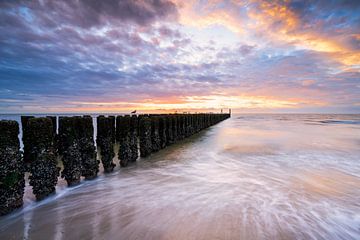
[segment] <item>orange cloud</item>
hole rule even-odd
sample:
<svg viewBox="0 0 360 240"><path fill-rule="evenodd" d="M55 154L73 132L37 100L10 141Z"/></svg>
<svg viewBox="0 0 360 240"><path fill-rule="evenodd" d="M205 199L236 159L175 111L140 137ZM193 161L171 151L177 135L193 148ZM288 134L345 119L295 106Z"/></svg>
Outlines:
<svg viewBox="0 0 360 240"><path fill-rule="evenodd" d="M236 33L243 33L244 28L239 18L235 17L229 10L219 9L215 8L216 4L222 1L210 1L206 4L200 6L196 4L198 0L181 1L183 0L176 0L175 3L178 7L180 13L180 17L179 19L180 23L189 26L204 28L213 25L221 25ZM201 9L196 9L195 5L196 6Z"/></svg>
<svg viewBox="0 0 360 240"><path fill-rule="evenodd" d="M257 31L265 31L268 36L275 40L283 41L295 45L295 46L321 52L332 53L331 57L335 60L346 65L358 65L360 62L360 52L349 48L334 38L330 38L327 36L323 36L316 32L316 30L303 32L301 29L301 25L303 24L296 14L291 11L286 5L286 2L273 1L271 2L262 2L258 4L259 8L251 9L249 13L250 18L255 20L254 24L250 26Z"/></svg>
<svg viewBox="0 0 360 240"><path fill-rule="evenodd" d="M325 36L310 27L306 31L302 30L304 24L301 20L292 10L287 7L288 1L267 1L251 0L248 2L233 0L230 5L225 5L219 7L222 1L216 0L206 2L206 3L195 0L184 1L180 0L176 0L175 2L179 9L180 15L180 23L189 26L202 28L216 24L221 25L236 33L241 34L241 36L253 34L255 32L263 34L267 37L275 41L281 41L295 46L320 52L329 53L331 58L340 63L349 66L359 65L360 61L360 51L354 50L347 46L335 36ZM241 18L234 9L238 9L246 7L248 19ZM351 34L353 38L360 39L360 34Z"/></svg>

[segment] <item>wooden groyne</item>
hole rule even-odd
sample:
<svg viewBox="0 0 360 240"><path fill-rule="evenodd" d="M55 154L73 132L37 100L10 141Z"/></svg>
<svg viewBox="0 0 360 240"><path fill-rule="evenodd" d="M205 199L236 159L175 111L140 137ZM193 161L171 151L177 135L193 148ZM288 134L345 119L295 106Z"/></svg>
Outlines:
<svg viewBox="0 0 360 240"><path fill-rule="evenodd" d="M67 181L69 187L80 183L82 176L87 180L96 179L99 169L100 160L106 173L113 171L115 164L113 160L115 156L115 142L119 145L118 157L121 167L125 167L130 163L136 161L139 157L145 157L230 117L230 114L152 114L152 115L98 116L96 120L97 128L96 146L95 148L93 118L89 116L59 117L57 127L57 117L51 116L44 117L22 116L21 120L23 136L22 140L24 145L23 151L20 150L19 133L19 125L16 121L6 120L0 120L0 215L5 215L22 206L25 184L25 172L29 172L29 183L37 200L41 200L54 193L60 172L59 161L64 165L60 176ZM99 152L100 159L97 159L97 152Z"/></svg>

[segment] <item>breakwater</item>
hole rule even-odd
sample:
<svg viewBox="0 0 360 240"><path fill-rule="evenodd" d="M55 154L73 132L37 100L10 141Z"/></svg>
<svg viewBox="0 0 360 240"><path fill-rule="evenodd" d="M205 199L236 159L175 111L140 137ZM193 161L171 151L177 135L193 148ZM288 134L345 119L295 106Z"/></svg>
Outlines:
<svg viewBox="0 0 360 240"><path fill-rule="evenodd" d="M121 167L125 167L132 162L136 161L139 157L145 157L217 123L230 117L230 114L159 114L153 115L97 116L97 128L96 147L94 136L94 128L91 116L61 117L57 118L53 116L44 117L22 116L21 120L23 136L22 140L24 145L23 153L20 149L20 143L18 138L19 130L19 125L16 121L6 120L0 121L0 215L5 215L22 206L25 183L25 172L30 172L29 181L37 200L41 200L54 193L59 175L66 180L69 186L79 184L82 176L86 181L96 178L99 171L100 160L106 172L112 172L115 166L113 159L115 155L114 148L115 142L119 144L118 156ZM63 170L59 168L58 160L62 162ZM96 158L98 151L100 159Z"/></svg>

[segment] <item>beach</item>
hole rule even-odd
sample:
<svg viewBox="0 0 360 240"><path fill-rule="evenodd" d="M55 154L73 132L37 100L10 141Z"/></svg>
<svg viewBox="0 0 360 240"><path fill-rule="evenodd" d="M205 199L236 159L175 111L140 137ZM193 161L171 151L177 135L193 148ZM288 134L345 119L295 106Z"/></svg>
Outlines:
<svg viewBox="0 0 360 240"><path fill-rule="evenodd" d="M37 203L27 182L23 208L9 215L0 218L0 239L92 239L358 239L360 235L360 115L280 114L247 114L235 116L146 158L142 158L125 168L116 167L114 172L109 174L100 173L97 179L69 188L63 179L59 179L56 194Z"/></svg>

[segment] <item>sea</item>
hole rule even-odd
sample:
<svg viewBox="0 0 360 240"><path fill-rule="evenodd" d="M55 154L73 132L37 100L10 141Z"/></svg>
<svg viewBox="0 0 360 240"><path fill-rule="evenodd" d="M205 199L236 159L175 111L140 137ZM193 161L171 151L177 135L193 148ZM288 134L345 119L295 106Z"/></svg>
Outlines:
<svg viewBox="0 0 360 240"><path fill-rule="evenodd" d="M117 167L113 173L105 174L101 171L95 180L87 181L83 180L80 185L69 188L64 180L59 178L56 194L37 203L27 180L24 199L24 207L6 216L0 217L0 239L140 239L169 240L194 239L327 239L360 239L360 115L312 114L235 114L230 118L166 148L146 158L141 158L126 168L120 168L116 158ZM20 119L20 115L0 115L0 119Z"/></svg>

